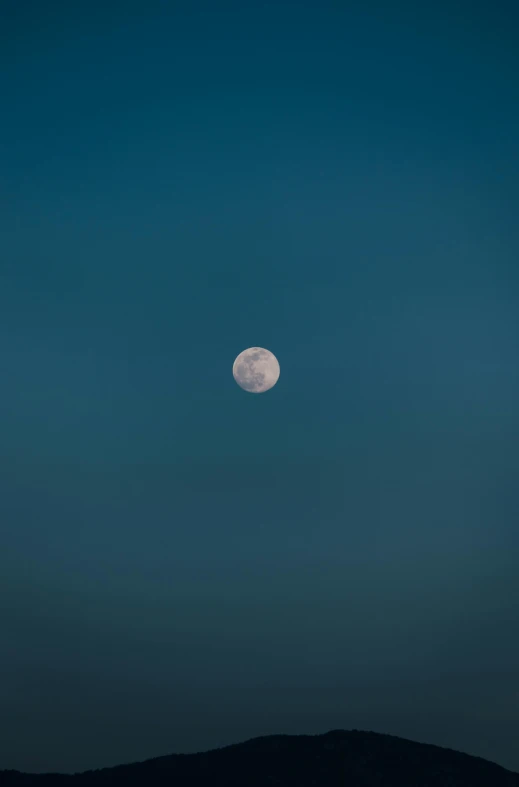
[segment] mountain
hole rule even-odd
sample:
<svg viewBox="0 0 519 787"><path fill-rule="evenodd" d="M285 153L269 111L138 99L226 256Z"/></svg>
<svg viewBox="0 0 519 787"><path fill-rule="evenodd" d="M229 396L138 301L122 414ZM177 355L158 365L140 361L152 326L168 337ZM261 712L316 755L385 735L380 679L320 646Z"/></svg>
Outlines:
<svg viewBox="0 0 519 787"><path fill-rule="evenodd" d="M397 737L370 732L335 730L321 735L274 735L252 739L245 742L202 753L169 755L141 762L71 775L59 774L24 774L17 771L0 771L0 785L19 787L25 786L100 787L104 785L131 785L181 787L447 787L519 787L519 775L483 759L440 747L418 743Z"/></svg>

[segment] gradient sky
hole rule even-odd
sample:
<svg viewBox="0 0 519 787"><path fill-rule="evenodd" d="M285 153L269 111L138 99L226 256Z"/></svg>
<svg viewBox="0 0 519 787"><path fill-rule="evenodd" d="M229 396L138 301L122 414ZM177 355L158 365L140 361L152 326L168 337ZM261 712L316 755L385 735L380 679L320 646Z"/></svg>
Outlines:
<svg viewBox="0 0 519 787"><path fill-rule="evenodd" d="M238 0L59 2L4 0L1 7L0 88L0 768L73 771L220 746L268 733L320 733L337 727L368 729L463 750L519 771L519 266L519 60L517 3ZM246 394L232 379L232 363L240 351L255 344L272 350L281 362L278 386L263 395Z"/></svg>

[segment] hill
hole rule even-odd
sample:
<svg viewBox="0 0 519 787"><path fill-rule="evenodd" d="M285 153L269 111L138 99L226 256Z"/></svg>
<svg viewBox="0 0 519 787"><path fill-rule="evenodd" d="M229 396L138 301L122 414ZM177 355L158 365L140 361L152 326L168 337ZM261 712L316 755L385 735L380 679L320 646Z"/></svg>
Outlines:
<svg viewBox="0 0 519 787"><path fill-rule="evenodd" d="M24 774L17 771L0 771L0 785L7 787L55 787L100 787L104 785L139 785L179 787L455 787L519 787L519 775L486 760L448 749L372 732L335 730L321 735L275 735L256 738L237 744L201 753L168 755L141 762L70 775L62 774Z"/></svg>

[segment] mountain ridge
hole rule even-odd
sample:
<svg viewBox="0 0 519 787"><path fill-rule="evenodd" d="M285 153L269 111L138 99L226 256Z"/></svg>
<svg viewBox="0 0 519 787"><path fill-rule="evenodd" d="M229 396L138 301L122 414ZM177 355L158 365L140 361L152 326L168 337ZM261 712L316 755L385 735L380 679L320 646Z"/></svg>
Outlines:
<svg viewBox="0 0 519 787"><path fill-rule="evenodd" d="M135 784L177 787L262 787L274 785L281 787L412 787L519 787L519 775L488 760L451 749L370 731L334 729L322 734L306 735L277 734L261 736L210 750L186 754L176 753L125 764L71 774L50 773L30 774L12 770L0 772L0 785L19 787L34 785L41 787L56 785L84 787L107 785L130 785Z"/></svg>

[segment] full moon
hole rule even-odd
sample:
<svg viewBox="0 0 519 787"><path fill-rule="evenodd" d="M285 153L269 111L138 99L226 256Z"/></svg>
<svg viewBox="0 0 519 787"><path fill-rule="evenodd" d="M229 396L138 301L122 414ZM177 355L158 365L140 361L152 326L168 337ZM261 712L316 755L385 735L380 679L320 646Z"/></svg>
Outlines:
<svg viewBox="0 0 519 787"><path fill-rule="evenodd" d="M266 391L273 387L278 380L280 373L280 367L277 358L268 350L258 347L251 347L241 352L234 361L233 368L233 375L235 380L240 387L245 390L252 393L261 393Z"/></svg>

